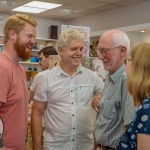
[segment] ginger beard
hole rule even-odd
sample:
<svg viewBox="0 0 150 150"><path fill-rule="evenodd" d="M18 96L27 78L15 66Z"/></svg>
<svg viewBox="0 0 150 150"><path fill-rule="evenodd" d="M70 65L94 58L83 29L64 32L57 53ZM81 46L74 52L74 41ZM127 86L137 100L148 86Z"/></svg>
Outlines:
<svg viewBox="0 0 150 150"><path fill-rule="evenodd" d="M29 43L31 44L27 43L29 44L25 44L21 41L20 37L17 37L17 39L14 44L14 47L18 55L21 59L26 60L30 59L30 55L33 45L34 44Z"/></svg>

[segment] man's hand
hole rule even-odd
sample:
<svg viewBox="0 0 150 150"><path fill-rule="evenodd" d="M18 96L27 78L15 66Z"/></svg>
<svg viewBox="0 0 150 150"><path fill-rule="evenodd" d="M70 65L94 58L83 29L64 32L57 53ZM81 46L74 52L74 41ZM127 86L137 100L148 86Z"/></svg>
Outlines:
<svg viewBox="0 0 150 150"><path fill-rule="evenodd" d="M91 105L95 110L97 112L99 112L99 109L98 104L100 99L102 95L97 95L99 96L94 96L92 100Z"/></svg>

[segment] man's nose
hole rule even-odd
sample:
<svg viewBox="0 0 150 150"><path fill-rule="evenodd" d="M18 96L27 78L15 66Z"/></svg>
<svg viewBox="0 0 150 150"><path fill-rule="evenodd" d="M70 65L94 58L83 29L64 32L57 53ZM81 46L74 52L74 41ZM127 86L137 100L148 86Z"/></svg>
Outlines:
<svg viewBox="0 0 150 150"><path fill-rule="evenodd" d="M30 41L32 44L35 44L35 38L31 38Z"/></svg>
<svg viewBox="0 0 150 150"><path fill-rule="evenodd" d="M104 55L102 53L98 53L98 57L101 61L104 57Z"/></svg>

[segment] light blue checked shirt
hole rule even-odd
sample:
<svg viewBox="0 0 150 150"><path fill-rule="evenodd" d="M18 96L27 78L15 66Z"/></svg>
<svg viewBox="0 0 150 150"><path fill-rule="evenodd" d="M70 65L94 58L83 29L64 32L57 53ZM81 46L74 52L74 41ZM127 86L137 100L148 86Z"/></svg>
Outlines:
<svg viewBox="0 0 150 150"><path fill-rule="evenodd" d="M70 76L63 71L60 67L61 66L57 66L52 69L48 71L42 76L41 81L38 85L35 95L34 99L43 102L47 102L44 117L45 130L44 133L44 147L48 150L91 150L93 146L94 141L93 134L95 125L96 117L96 113L91 106L91 101L94 95L98 95L103 89L103 83L100 77L94 72L88 69L81 66L76 71L73 76Z"/></svg>
<svg viewBox="0 0 150 150"><path fill-rule="evenodd" d="M114 148L115 148L118 141L125 126L129 124L131 121L136 110L133 104L133 100L130 94L128 93L127 88L127 79L125 69L125 65L122 65L114 74L110 75L107 76L104 87L104 94L102 98L100 99L99 103L99 107L100 111L98 114L97 122L96 123L95 134L97 143L102 145L107 146Z"/></svg>

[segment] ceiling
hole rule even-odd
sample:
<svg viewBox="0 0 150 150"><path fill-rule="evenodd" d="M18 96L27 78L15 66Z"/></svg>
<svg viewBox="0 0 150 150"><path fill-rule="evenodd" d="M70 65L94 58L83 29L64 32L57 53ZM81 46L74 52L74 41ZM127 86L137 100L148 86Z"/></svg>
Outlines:
<svg viewBox="0 0 150 150"><path fill-rule="evenodd" d="M63 4L63 6L47 11L43 12L39 14L30 14L31 16L36 17L47 19L60 20L64 21L67 20L74 19L80 17L105 11L118 8L128 6L126 5L131 5L142 2L147 0L42 0L41 1L46 2L49 2L54 3ZM13 12L11 11L12 9L20 6L29 2L31 2L31 0L0 0L0 13L8 14L11 15L9 14L19 13L17 12ZM40 0L36 0L39 1Z"/></svg>

